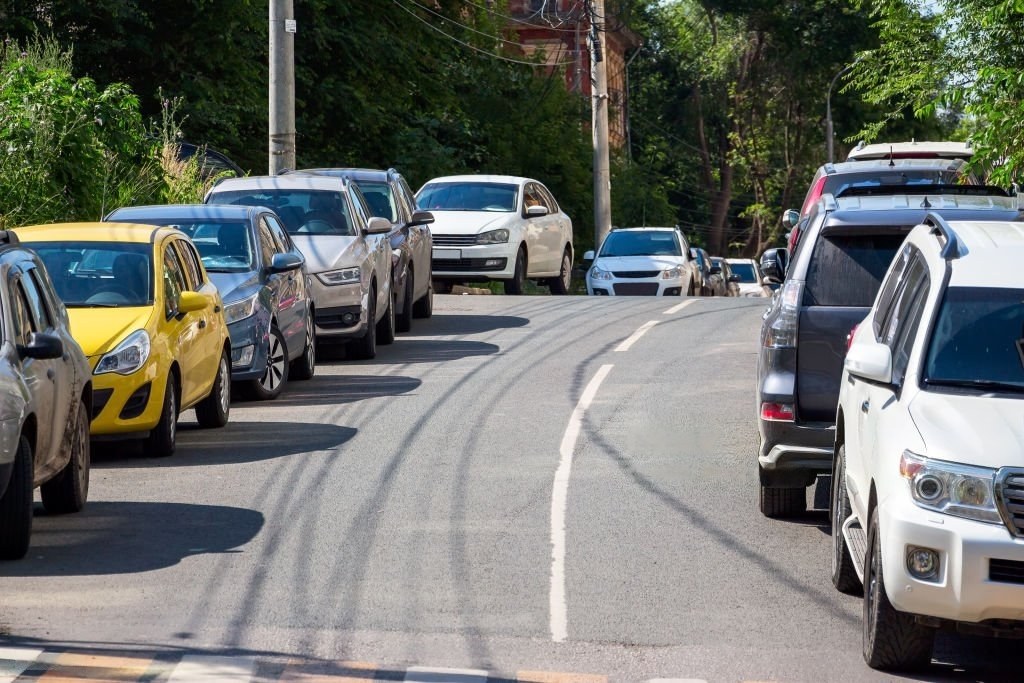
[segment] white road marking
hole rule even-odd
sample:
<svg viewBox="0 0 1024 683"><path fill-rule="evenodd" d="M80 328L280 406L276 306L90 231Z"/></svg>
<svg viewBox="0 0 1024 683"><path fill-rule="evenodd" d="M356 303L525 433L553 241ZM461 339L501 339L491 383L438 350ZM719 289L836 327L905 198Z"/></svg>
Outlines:
<svg viewBox="0 0 1024 683"><path fill-rule="evenodd" d="M658 321L649 321L640 326L634 333L620 344L614 351L618 352L628 351L634 343L640 339L645 333L658 323Z"/></svg>
<svg viewBox="0 0 1024 683"><path fill-rule="evenodd" d="M568 489L575 446L581 430L584 414L591 404L601 384L614 366L608 363L600 367L583 392L571 416L560 445L560 460L554 479L551 509L551 533L552 553L551 582L549 598L550 624L551 637L554 642L563 642L567 637L567 611L565 577L566 530L565 523L568 501Z"/></svg>
<svg viewBox="0 0 1024 683"><path fill-rule="evenodd" d="M12 683L25 671L31 667L42 653L43 649L21 648L0 648L0 683Z"/></svg>
<svg viewBox="0 0 1024 683"><path fill-rule="evenodd" d="M483 670L448 668L434 668L414 666L406 669L405 683L486 683L488 676L488 672Z"/></svg>
<svg viewBox="0 0 1024 683"><path fill-rule="evenodd" d="M694 303L696 303L697 299L692 299L692 298L683 301L680 303L673 306L669 309L664 312L663 315L670 315L680 311L681 310Z"/></svg>
<svg viewBox="0 0 1024 683"><path fill-rule="evenodd" d="M175 667L166 683L198 683L202 682L219 683L241 683L250 681L255 674L256 664L255 657L242 656L238 657L195 655L185 655Z"/></svg>

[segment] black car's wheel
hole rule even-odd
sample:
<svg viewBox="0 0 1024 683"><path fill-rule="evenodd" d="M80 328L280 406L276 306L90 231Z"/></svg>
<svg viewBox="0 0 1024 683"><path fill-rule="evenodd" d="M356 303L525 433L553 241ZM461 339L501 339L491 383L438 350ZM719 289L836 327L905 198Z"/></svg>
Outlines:
<svg viewBox="0 0 1024 683"><path fill-rule="evenodd" d="M376 354L376 333L377 327L374 321L375 317L376 290L372 288L368 296L367 315L367 328L363 336L348 343L348 353L353 359L366 360L373 359Z"/></svg>
<svg viewBox="0 0 1024 683"><path fill-rule="evenodd" d="M377 343L381 345L388 345L394 342L395 338L396 324L395 310L396 308L396 296L394 286L391 286L388 302L388 307L383 317L377 325Z"/></svg>
<svg viewBox="0 0 1024 683"><path fill-rule="evenodd" d="M857 575L853 560L842 533L842 525L853 514L845 482L845 445L841 445L836 456L833 467L830 508L833 553L832 560L832 583L842 593L855 594L862 590L862 584Z"/></svg>
<svg viewBox="0 0 1024 683"><path fill-rule="evenodd" d="M229 420L231 387L230 376L230 354L225 350L221 356L218 366L217 373L209 395L196 405L196 415L200 428L217 428L225 426Z"/></svg>
<svg viewBox="0 0 1024 683"><path fill-rule="evenodd" d="M434 284L432 280L428 280L428 290L425 295L415 302L413 309L413 313L414 317L422 319L427 319L432 317L434 290Z"/></svg>
<svg viewBox="0 0 1024 683"><path fill-rule="evenodd" d="M404 301L401 314L396 314L395 323L395 331L401 333L408 332L412 329L413 310L414 306L413 297L413 272L410 270L407 274L405 281L404 294Z"/></svg>
<svg viewBox="0 0 1024 683"><path fill-rule="evenodd" d="M760 510L766 517L776 518L789 517L804 513L806 509L806 489L802 487L776 488L762 486L760 488Z"/></svg>
<svg viewBox="0 0 1024 683"><path fill-rule="evenodd" d="M504 292L508 295L522 295L525 291L525 287L527 268L527 257L525 249L521 246L518 251L515 263L513 276L512 279L504 281Z"/></svg>
<svg viewBox="0 0 1024 683"><path fill-rule="evenodd" d="M296 380L311 380L315 373L316 363L316 341L315 318L312 312L308 316L306 322L306 331L303 354L294 360L291 364L289 371L289 378Z"/></svg>
<svg viewBox="0 0 1024 683"><path fill-rule="evenodd" d="M176 382L173 373L169 373L165 389L164 398L160 420L157 425L144 440L143 447L146 454L152 457L168 457L174 453L176 444L176 425L178 417L179 407Z"/></svg>
<svg viewBox="0 0 1024 683"><path fill-rule="evenodd" d="M269 400L275 398L279 395L288 379L289 366L285 341L282 332L275 326L271 326L268 337L268 350L266 367L262 377L256 380L251 380L246 386L247 393L257 400Z"/></svg>
<svg viewBox="0 0 1024 683"><path fill-rule="evenodd" d="M866 662L872 668L890 670L914 670L925 666L930 663L935 634L935 630L917 623L913 615L897 611L889 601L885 587L881 561L878 513L876 508L872 513L867 537L868 553L865 564L863 616L863 655Z"/></svg>
<svg viewBox="0 0 1024 683"><path fill-rule="evenodd" d="M571 285L572 265L570 250L566 248L563 253L559 276L548 280L549 292L554 295L565 295L569 293Z"/></svg>
<svg viewBox="0 0 1024 683"><path fill-rule="evenodd" d="M41 486L41 496L44 507L51 514L73 513L82 510L87 500L88 494L91 458L90 451L90 416L85 402L80 400L73 424L70 442L70 459L61 472Z"/></svg>
<svg viewBox="0 0 1024 683"><path fill-rule="evenodd" d="M11 475L6 491L0 499L0 560L14 560L24 557L28 549L31 535L33 518L33 456L28 440L22 435L19 440Z"/></svg>

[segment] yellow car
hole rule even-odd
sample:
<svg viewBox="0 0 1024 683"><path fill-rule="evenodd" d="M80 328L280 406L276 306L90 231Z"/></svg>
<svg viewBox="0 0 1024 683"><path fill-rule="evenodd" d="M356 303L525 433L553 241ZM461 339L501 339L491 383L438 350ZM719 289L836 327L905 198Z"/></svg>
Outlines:
<svg viewBox="0 0 1024 683"><path fill-rule="evenodd" d="M207 275L195 247L184 233L169 227L106 223L75 223L25 227L14 230L23 244L35 250L45 263L56 290L68 309L72 334L86 354L93 377L93 416L90 433L95 437L144 437L144 450L151 456L169 456L175 451L176 421L181 411L194 407L200 427L221 427L227 423L230 405L230 344L219 294Z"/></svg>

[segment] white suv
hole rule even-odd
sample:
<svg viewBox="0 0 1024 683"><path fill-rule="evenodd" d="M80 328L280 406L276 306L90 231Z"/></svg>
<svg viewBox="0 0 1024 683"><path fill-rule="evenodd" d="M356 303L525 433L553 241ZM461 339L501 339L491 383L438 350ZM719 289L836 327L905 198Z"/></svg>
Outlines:
<svg viewBox="0 0 1024 683"><path fill-rule="evenodd" d="M933 213L911 231L889 269L871 311L852 334L845 362L838 408L831 508L833 531L833 584L844 593L864 589L863 654L870 667L904 669L928 664L935 632L941 627L974 634L1005 635L1024 633L1024 328L1024 222L948 222Z"/></svg>

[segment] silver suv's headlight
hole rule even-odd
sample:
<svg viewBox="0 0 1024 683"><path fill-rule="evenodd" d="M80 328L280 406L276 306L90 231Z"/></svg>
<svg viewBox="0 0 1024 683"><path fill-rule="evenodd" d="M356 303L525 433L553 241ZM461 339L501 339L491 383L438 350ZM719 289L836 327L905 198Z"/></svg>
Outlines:
<svg viewBox="0 0 1024 683"><path fill-rule="evenodd" d="M228 324L251 317L255 312L258 293L251 296L241 300L225 304L223 309L224 313L225 321Z"/></svg>
<svg viewBox="0 0 1024 683"><path fill-rule="evenodd" d="M595 265L591 269L589 274L591 278L597 280L609 280L613 279L611 272L602 269Z"/></svg>
<svg viewBox="0 0 1024 683"><path fill-rule="evenodd" d="M942 513L989 523L1001 524L1002 520L995 505L993 485L996 470L931 459L905 450L900 461L900 474L909 481L911 495L915 503L920 507Z"/></svg>
<svg viewBox="0 0 1024 683"><path fill-rule="evenodd" d="M330 286L359 283L361 278L361 272L359 267L345 268L317 273L316 276L324 285Z"/></svg>
<svg viewBox="0 0 1024 683"><path fill-rule="evenodd" d="M684 266L679 265L673 268L667 269L663 271L661 275L661 279L671 280L672 279L677 279L682 278L685 270Z"/></svg>
<svg viewBox="0 0 1024 683"><path fill-rule="evenodd" d="M103 356L98 363L93 374L102 374L113 372L124 375L130 374L141 368L149 357L151 348L150 337L145 330L137 330L124 339L117 347Z"/></svg>
<svg viewBox="0 0 1024 683"><path fill-rule="evenodd" d="M478 234L475 241L479 244L492 244L507 243L509 240L509 229L498 229Z"/></svg>

